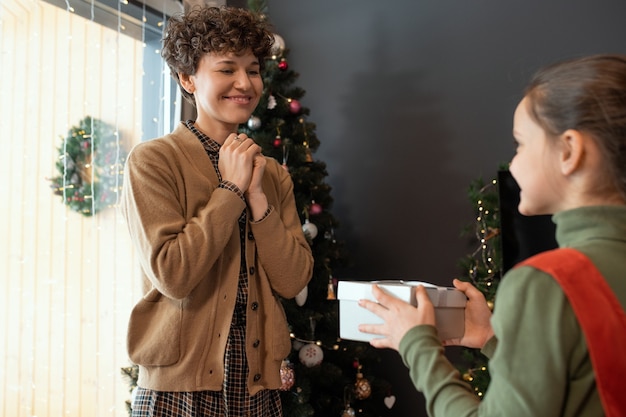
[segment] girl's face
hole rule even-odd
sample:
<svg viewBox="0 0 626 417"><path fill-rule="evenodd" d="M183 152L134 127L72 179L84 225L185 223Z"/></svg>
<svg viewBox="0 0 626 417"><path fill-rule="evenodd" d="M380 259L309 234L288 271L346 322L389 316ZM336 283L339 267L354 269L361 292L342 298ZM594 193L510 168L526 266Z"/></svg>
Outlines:
<svg viewBox="0 0 626 417"><path fill-rule="evenodd" d="M558 158L559 154L547 135L544 129L533 120L528 112L528 99L524 98L519 104L515 112L513 134L517 145L516 153L511 162L509 170L521 189L520 194L519 212L524 215L534 215L551 214L557 211L563 196L560 182L561 176L559 172Z"/></svg>
<svg viewBox="0 0 626 417"><path fill-rule="evenodd" d="M263 83L260 71L260 63L250 50L240 56L233 53L220 54L210 53L203 56L199 62L196 74L188 77L189 86L194 94L198 115L197 122L209 130L218 129L224 129L234 132L238 125L247 121L259 102L263 88ZM187 85L183 85L189 91ZM221 139L216 137L215 141Z"/></svg>

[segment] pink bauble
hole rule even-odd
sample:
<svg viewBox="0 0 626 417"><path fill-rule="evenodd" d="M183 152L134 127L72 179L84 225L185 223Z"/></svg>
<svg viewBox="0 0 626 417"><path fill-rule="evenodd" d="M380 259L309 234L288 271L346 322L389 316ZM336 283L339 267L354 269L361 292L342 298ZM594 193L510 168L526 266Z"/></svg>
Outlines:
<svg viewBox="0 0 626 417"><path fill-rule="evenodd" d="M292 114L296 114L300 112L301 108L301 105L298 100L292 99L289 104L289 109Z"/></svg>
<svg viewBox="0 0 626 417"><path fill-rule="evenodd" d="M321 205L317 203L312 203L309 209L309 213L312 215L316 215L320 214L323 210Z"/></svg>

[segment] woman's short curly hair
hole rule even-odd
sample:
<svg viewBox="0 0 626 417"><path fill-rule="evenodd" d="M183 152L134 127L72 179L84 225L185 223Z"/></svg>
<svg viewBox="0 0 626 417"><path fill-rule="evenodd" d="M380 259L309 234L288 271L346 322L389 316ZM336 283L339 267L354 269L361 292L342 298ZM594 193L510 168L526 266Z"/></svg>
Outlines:
<svg viewBox="0 0 626 417"><path fill-rule="evenodd" d="M269 25L262 16L258 16L247 10L233 7L204 7L193 9L185 14L177 15L170 18L166 27L163 42L163 48L161 54L170 69L172 77L177 81L185 98L195 105L194 96L186 91L180 84L178 73L190 75L195 75L200 59L207 53L216 53L220 54L231 53L239 54L250 50L259 60L262 70L264 66L264 59L269 56L274 42L274 37Z"/></svg>

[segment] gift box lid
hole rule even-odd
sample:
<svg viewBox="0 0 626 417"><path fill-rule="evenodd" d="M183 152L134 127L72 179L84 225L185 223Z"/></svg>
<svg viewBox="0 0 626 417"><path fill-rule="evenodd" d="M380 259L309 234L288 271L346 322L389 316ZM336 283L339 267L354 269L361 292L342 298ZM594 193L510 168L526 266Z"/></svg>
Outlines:
<svg viewBox="0 0 626 417"><path fill-rule="evenodd" d="M451 287L442 287L430 283L419 281L393 280L379 280L375 281L339 281L338 286L338 299L341 301L357 301L361 299L365 299L376 301L372 294L372 290L371 286L374 284L378 285L386 292L415 306L417 305L415 294L415 287L420 285L424 286L432 303L435 307L464 308L467 300L466 296L460 291Z"/></svg>

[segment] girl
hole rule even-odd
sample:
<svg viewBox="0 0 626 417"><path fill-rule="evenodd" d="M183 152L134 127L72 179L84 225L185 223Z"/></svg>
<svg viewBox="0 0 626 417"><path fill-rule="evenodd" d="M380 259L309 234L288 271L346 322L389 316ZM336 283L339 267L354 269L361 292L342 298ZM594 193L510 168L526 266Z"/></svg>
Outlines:
<svg viewBox="0 0 626 417"><path fill-rule="evenodd" d="M626 347L626 180L626 55L598 55L558 63L539 71L531 81L515 112L513 132L518 149L509 169L521 188L519 210L524 215L553 214L559 246L568 249L548 252L509 271L499 286L493 316L481 293L469 283L455 280L454 285L468 296L465 336L444 343L479 348L490 358L491 383L483 400L479 401L445 356L434 327L434 310L423 288L417 288L418 308L413 307L374 288L374 294L380 304L362 300L361 305L385 319L382 325L361 325L361 330L383 336L370 342L376 347L397 349L408 367L415 386L425 394L429 415L438 417L451 416L589 416L626 415L626 404L616 396L599 389L602 385L599 375L606 375L595 345L601 334L587 331L588 312L603 307L605 316L595 319L595 323L612 322L608 339L601 339L600 350L608 351L613 345ZM626 363L622 352L610 359L609 376L619 376ZM606 287L606 294L590 305L598 287ZM595 270L597 279L581 295L581 289L592 277ZM565 281L559 269L566 270Z"/></svg>

